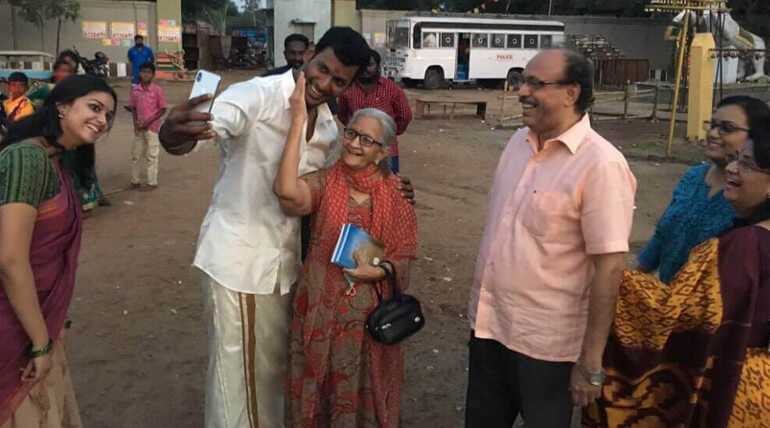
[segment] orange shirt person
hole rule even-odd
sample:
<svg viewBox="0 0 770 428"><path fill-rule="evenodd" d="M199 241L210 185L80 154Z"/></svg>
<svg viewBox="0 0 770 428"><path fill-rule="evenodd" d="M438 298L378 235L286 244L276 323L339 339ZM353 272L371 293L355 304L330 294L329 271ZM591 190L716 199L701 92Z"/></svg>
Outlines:
<svg viewBox="0 0 770 428"><path fill-rule="evenodd" d="M3 107L9 121L17 121L24 117L34 113L34 108L32 103L26 95L29 85L29 79L23 72L14 72L8 77L9 85L10 99L3 101Z"/></svg>

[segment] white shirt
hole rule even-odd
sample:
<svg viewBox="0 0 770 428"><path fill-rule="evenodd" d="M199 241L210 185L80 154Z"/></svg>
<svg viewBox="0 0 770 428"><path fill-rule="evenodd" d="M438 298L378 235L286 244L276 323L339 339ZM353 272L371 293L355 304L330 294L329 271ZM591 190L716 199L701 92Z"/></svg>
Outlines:
<svg viewBox="0 0 770 428"><path fill-rule="evenodd" d="M295 87L292 71L280 75L257 78L231 86L215 100L211 111L214 116L212 124L216 137L197 146L218 142L221 151L222 163L210 206L202 225L194 265L228 289L249 294L272 294L279 285L281 294L287 294L298 278L301 267L299 227L300 218L284 216L272 189L291 122L289 99ZM299 174L304 175L326 167L338 135L337 126L327 104L319 106L313 137L308 143L303 130Z"/></svg>

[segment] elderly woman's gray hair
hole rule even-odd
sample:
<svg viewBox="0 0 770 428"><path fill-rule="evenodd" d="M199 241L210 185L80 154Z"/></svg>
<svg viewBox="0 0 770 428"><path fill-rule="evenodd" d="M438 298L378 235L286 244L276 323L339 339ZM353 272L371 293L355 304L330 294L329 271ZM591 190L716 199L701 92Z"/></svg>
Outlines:
<svg viewBox="0 0 770 428"><path fill-rule="evenodd" d="M369 117L379 120L382 135L373 137L383 144L381 148L387 155L379 165L383 173L387 174L391 169L390 147L395 140L396 130L396 125L392 118L386 113L380 110L373 108L366 108L355 111L349 123L352 125L359 117Z"/></svg>

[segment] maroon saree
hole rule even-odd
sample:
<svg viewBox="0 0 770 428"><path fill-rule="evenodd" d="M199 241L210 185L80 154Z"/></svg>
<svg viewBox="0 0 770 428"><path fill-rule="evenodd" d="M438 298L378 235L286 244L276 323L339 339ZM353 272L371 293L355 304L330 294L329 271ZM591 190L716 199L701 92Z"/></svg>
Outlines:
<svg viewBox="0 0 770 428"><path fill-rule="evenodd" d="M63 326L73 293L77 263L81 239L81 212L76 193L69 177L57 166L57 174L61 183L61 191L54 197L43 202L38 209L38 216L34 228L30 251L30 259L40 304L51 339L55 342ZM21 369L27 365L29 360L26 354L30 341L18 319L0 283L0 425L4 424L24 400L30 387L21 383Z"/></svg>
<svg viewBox="0 0 770 428"><path fill-rule="evenodd" d="M616 317L604 356L604 365L607 375L600 400L586 409L582 424L591 427L770 427L770 357L766 351L770 330L770 231L753 226L736 229L700 245L691 252L689 260L668 285L662 283L655 277L635 271L626 271L620 290Z"/></svg>

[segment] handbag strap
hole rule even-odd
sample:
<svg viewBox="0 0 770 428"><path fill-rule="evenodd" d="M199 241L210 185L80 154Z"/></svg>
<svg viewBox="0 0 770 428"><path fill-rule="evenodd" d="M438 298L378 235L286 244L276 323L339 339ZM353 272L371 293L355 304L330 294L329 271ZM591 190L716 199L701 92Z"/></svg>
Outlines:
<svg viewBox="0 0 770 428"><path fill-rule="evenodd" d="M396 281L393 274L388 269L381 265L378 265L378 267L383 270L385 274L385 278L386 282L390 284L393 293L393 297L397 297L400 293L397 286ZM382 302L383 296L378 287L374 287L379 302Z"/></svg>

